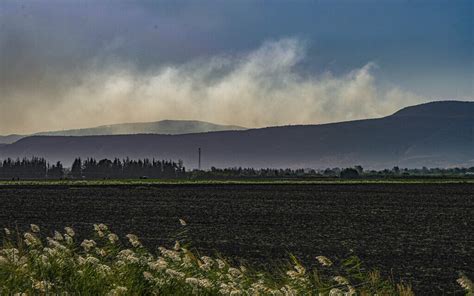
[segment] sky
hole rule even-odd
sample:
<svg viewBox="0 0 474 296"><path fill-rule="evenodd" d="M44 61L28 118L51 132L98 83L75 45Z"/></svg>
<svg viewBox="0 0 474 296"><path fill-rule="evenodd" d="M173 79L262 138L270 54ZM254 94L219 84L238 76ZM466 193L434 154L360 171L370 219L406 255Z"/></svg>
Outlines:
<svg viewBox="0 0 474 296"><path fill-rule="evenodd" d="M301 0L139 1L19 1L1 0L0 5L0 134L24 134L43 131L77 128L116 123L154 121L168 119L191 119L253 127L276 125L321 123L386 116L405 106L436 100L456 99L474 101L473 0L335 0L305 1Z"/></svg>

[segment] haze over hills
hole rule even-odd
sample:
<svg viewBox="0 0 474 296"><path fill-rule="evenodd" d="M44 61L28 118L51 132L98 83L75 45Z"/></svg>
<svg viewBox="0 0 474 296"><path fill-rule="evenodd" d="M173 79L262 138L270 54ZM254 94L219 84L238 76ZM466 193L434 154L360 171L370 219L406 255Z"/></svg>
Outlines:
<svg viewBox="0 0 474 296"><path fill-rule="evenodd" d="M156 135L150 134L71 137L61 136L35 136L24 138L13 144L0 147L0 158L10 157L41 156L53 161L60 160L69 166L75 157L111 158L116 157L171 159L175 160L182 159L189 169L197 166L197 149L201 146L203 153L202 160L204 168L215 167L279 167L304 168L347 167L359 164L367 168L416 167L426 166L431 167L474 166L474 102L442 101L407 107L388 117L317 125L284 126L234 131L225 131L179 135Z"/></svg>
<svg viewBox="0 0 474 296"><path fill-rule="evenodd" d="M9 144L13 143L22 138L26 137L28 136L23 135L11 134L13 135L1 136L0 137L0 145Z"/></svg>
<svg viewBox="0 0 474 296"><path fill-rule="evenodd" d="M134 134L183 134L230 130L241 130L245 129L244 127L231 125L221 125L208 122L192 120L161 120L163 121L136 123L129 123L106 125L91 128L75 129L35 133L32 135L51 136L82 136L105 135ZM22 138L29 136L27 135L9 135L7 136L0 136L0 144L11 144Z"/></svg>

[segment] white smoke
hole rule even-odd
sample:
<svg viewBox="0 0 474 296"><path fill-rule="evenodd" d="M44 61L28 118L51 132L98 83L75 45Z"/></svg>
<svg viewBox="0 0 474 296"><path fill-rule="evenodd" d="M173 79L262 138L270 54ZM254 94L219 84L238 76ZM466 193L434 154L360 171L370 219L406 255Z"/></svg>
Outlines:
<svg viewBox="0 0 474 296"><path fill-rule="evenodd" d="M396 88L382 90L378 88L373 73L374 64L369 63L362 67L337 77L328 73L321 75L303 75L297 71L297 65L305 61L304 43L297 39L284 39L265 43L259 48L245 55L235 56L221 56L180 65L168 65L145 73L135 69L133 65L117 62L106 65L97 60L77 80L69 83L70 87L61 93L49 93L47 89L41 89L35 93L19 91L0 101L0 132L9 131L30 132L85 127L112 123L153 121L165 119L193 119L252 127L276 125L319 123L385 116L402 107L423 101L419 96ZM34 100L25 100L23 96L33 96Z"/></svg>

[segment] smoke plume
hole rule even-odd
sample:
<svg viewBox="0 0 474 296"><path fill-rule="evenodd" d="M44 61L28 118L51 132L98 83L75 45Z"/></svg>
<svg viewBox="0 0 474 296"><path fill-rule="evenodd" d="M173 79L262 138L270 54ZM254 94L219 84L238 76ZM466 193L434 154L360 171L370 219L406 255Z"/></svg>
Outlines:
<svg viewBox="0 0 474 296"><path fill-rule="evenodd" d="M163 65L151 70L139 70L133 63L108 57L106 52L81 66L61 71L68 71L68 75L57 75L43 71L36 72L35 61L23 60L24 67L31 67L32 71L23 81L22 73L2 77L2 97L0 101L0 133L24 133L85 127L115 123L153 121L168 119L193 119L252 127L276 125L320 123L384 116L389 114L404 106L423 101L418 96L395 87L380 89L373 74L375 65L370 62L359 68L337 76L328 72L324 74L310 74L299 71L299 66L305 64L305 45L298 39L289 38L263 43L260 48L245 54L228 56L224 55L192 61L177 65ZM14 71L13 62L11 66L5 65L3 71Z"/></svg>

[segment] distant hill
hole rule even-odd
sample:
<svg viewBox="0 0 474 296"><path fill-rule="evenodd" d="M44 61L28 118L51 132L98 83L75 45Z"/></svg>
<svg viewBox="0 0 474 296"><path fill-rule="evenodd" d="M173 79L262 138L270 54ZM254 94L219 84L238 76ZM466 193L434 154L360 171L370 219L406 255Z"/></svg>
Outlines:
<svg viewBox="0 0 474 296"><path fill-rule="evenodd" d="M241 130L245 129L244 127L229 125L220 125L202 121L178 120L162 120L164 121L137 123L130 123L107 125L90 128L65 130L59 131L42 132L33 134L33 135L54 136L81 136L104 135L135 134L180 134L197 133L227 130ZM22 138L28 137L24 135L11 135L7 136L0 136L0 144L2 143L11 144Z"/></svg>
<svg viewBox="0 0 474 296"><path fill-rule="evenodd" d="M443 101L424 104L405 108L388 117L327 124L272 127L237 131L226 131L180 135L122 135L73 137L55 136L51 137L35 136L22 139L13 144L0 147L0 157L43 156L50 160L60 160L69 165L75 156L103 158L122 157L146 157L162 159L182 159L187 167L197 167L197 148L202 147L202 162L204 167L232 167L236 166L249 167L311 167L320 168L340 166L346 167L360 164L367 168L390 168L396 165L403 167L429 167L474 166L474 102Z"/></svg>
<svg viewBox="0 0 474 296"><path fill-rule="evenodd" d="M452 101L438 101L407 107L402 109L392 115L392 117L415 117L448 118L472 118L474 113L474 102Z"/></svg>
<svg viewBox="0 0 474 296"><path fill-rule="evenodd" d="M8 144L13 143L20 139L26 137L22 135L8 135L6 136L0 136L0 145L4 144Z"/></svg>

